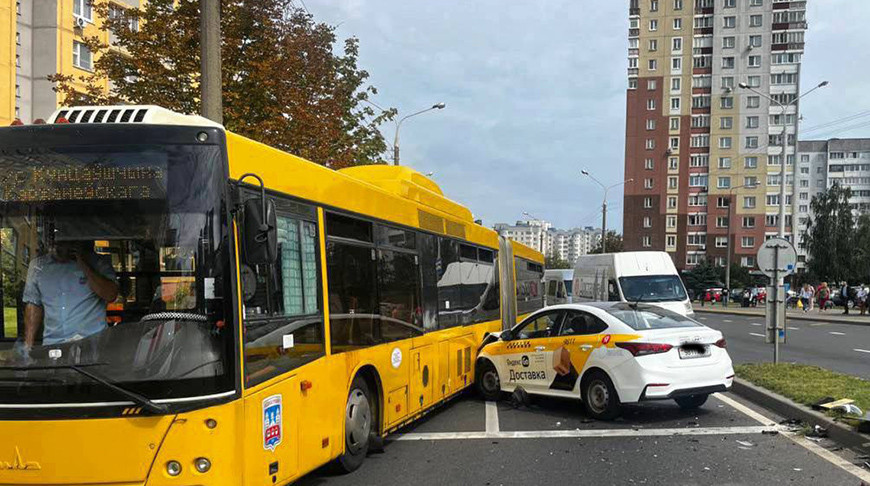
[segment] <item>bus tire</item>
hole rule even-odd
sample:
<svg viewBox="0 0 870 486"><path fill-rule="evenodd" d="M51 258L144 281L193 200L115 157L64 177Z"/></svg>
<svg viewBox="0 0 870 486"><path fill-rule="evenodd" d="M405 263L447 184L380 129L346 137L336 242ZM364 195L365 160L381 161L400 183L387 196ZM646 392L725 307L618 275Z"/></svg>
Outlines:
<svg viewBox="0 0 870 486"><path fill-rule="evenodd" d="M345 442L344 453L337 458L336 465L341 472L349 473L359 468L367 455L371 441L371 436L375 433L374 426L377 410L368 385L361 376L356 376L351 385L344 414L345 426Z"/></svg>
<svg viewBox="0 0 870 486"><path fill-rule="evenodd" d="M496 401L501 397L502 393L500 385L500 379L497 370L489 360L484 359L479 362L477 369L477 376L476 383L478 391L485 401Z"/></svg>
<svg viewBox="0 0 870 486"><path fill-rule="evenodd" d="M584 378L582 382L582 399L586 411L589 416L598 420L612 420L619 416L621 412L621 404L616 389L608 375L602 371L598 370L591 370Z"/></svg>

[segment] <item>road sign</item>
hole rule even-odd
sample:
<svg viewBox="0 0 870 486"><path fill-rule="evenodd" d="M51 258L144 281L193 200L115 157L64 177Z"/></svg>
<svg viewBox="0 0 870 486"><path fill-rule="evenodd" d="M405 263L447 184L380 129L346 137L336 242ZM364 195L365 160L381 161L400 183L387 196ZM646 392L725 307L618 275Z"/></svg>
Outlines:
<svg viewBox="0 0 870 486"><path fill-rule="evenodd" d="M789 241L779 238L773 238L764 242L757 254L757 264L761 272L771 278L780 278L788 275L794 273L797 260L797 254L795 248Z"/></svg>

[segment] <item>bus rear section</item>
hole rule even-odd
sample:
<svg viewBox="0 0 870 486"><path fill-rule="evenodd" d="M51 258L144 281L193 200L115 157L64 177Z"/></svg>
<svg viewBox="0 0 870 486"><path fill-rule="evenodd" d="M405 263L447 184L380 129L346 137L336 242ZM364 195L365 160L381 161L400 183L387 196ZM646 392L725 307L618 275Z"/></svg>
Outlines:
<svg viewBox="0 0 870 486"><path fill-rule="evenodd" d="M575 302L606 301L642 302L651 303L684 315L693 315L693 310L683 283L670 256L665 252L623 252L610 254L584 255L579 258L574 269L573 297Z"/></svg>

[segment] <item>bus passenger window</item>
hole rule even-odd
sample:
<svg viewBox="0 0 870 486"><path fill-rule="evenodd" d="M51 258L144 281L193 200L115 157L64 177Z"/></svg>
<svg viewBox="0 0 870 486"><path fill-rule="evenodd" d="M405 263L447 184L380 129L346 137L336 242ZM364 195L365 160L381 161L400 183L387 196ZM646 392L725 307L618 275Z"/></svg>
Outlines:
<svg viewBox="0 0 870 486"><path fill-rule="evenodd" d="M461 325L461 308L462 304L461 283L462 273L458 242L441 237L439 245L439 252L440 268L438 268L438 321L440 329Z"/></svg>
<svg viewBox="0 0 870 486"><path fill-rule="evenodd" d="M382 340L386 342L409 338L423 333L422 318L422 309L420 305L419 288L420 274L416 255L402 252L386 250L379 250L380 254L379 262L379 279L381 328Z"/></svg>
<svg viewBox="0 0 870 486"><path fill-rule="evenodd" d="M438 244L439 240L437 236L426 234L418 234L418 244L420 252L420 262L422 282L421 292L423 317L423 326L426 332L437 330L438 326L438 289L437 285L438 281L437 263L438 255Z"/></svg>
<svg viewBox="0 0 870 486"><path fill-rule="evenodd" d="M377 327L378 315L376 265L373 247L328 241L327 246L327 269L331 338L331 342L334 353L374 345L381 341Z"/></svg>
<svg viewBox="0 0 870 486"><path fill-rule="evenodd" d="M318 241L316 223L279 214L277 219L278 257L275 265L258 266L257 290L254 294L265 297L262 303L265 307L260 314L247 313L245 325L245 361L246 385L251 386L307 363L325 354L322 312L320 308L320 282L317 257Z"/></svg>

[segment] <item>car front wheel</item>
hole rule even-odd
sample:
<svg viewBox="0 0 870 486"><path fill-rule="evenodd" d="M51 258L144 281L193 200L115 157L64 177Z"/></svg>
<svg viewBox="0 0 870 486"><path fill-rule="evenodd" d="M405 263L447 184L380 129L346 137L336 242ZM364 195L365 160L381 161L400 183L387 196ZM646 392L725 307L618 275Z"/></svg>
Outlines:
<svg viewBox="0 0 870 486"><path fill-rule="evenodd" d="M478 366L477 387L480 394L487 401L495 401L499 399L501 395L500 379L497 371L492 363L487 360L483 360Z"/></svg>
<svg viewBox="0 0 870 486"><path fill-rule="evenodd" d="M593 371L583 380L582 397L586 411L590 417L600 420L611 420L619 416L621 410L621 406L618 395L612 381L606 373L599 371Z"/></svg>

